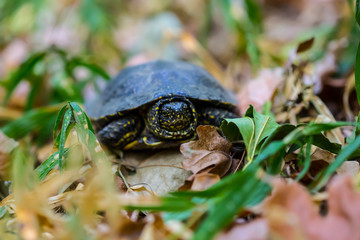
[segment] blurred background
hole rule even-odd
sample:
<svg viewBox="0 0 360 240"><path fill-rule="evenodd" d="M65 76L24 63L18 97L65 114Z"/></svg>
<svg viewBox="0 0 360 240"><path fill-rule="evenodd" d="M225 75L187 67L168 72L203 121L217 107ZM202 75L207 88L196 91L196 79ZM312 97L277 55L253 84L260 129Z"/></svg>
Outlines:
<svg viewBox="0 0 360 240"><path fill-rule="evenodd" d="M352 119L351 109L346 112L342 104L344 91L348 94L349 106L355 108L351 100L353 86L348 84L353 75L355 56L359 34L354 17L354 0L226 0L133 0L129 1L93 0L1 0L0 5L0 78L0 125L7 136L18 139L32 133L31 139L35 139L40 144L48 140L58 111L68 100L83 103L85 99L92 98L105 84L107 80L125 66L133 65L160 58L172 60L184 60L203 66L225 86L238 94L239 107L242 112L252 103L259 110L266 102L274 100L274 94L286 80L285 73L291 70L291 65L304 66L300 74L303 81L324 100L337 119ZM297 96L287 96L286 100L296 101ZM273 102L273 109L285 101Z"/></svg>

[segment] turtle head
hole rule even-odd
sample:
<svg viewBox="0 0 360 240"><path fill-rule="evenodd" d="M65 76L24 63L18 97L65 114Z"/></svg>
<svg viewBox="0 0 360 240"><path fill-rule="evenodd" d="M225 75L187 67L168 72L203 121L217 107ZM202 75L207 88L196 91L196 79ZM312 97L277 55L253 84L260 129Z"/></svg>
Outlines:
<svg viewBox="0 0 360 240"><path fill-rule="evenodd" d="M197 125L197 114L193 105L189 100L183 97L170 97L168 98L163 98L156 102L149 110L148 115L148 119L149 127L150 131L158 137L168 139L185 139L193 136Z"/></svg>

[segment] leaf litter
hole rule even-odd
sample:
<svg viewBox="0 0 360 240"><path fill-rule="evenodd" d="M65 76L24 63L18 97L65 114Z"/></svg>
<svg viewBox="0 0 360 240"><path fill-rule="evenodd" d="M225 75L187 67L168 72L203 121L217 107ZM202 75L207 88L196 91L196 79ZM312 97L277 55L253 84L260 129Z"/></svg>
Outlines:
<svg viewBox="0 0 360 240"><path fill-rule="evenodd" d="M0 100L9 102L0 107L1 132L0 139L1 172L0 177L0 237L8 239L130 239L359 239L359 150L358 124L354 121L359 109L354 89L358 91L352 55L357 51L358 29L350 27L355 10L349 1L328 1L321 3L304 0L298 1L214 1L208 6L196 1L192 4L181 1L167 5L157 1L125 3L114 7L112 12L121 12L114 22L117 29L111 29L102 4L89 1L83 5L61 0L56 7L44 8L54 13L43 29L35 20L43 8L33 4L13 6L5 3L5 31L11 32L14 25L21 34L11 41L3 43L0 74L5 80L1 80ZM236 91L242 118L225 120L220 129L208 126L199 126L197 130L199 139L182 145L179 150L141 153L134 159L125 152L123 157L115 156L100 145L86 115L74 101L82 102L82 90L89 87L98 90L97 78L108 79L107 71L115 75L120 66L134 64L160 57L191 61L203 66L223 84ZM32 35L26 27L18 27L19 13L37 30ZM159 27L157 37L150 31L139 30L144 22L148 26ZM52 96L38 98L43 88L53 92ZM28 54L34 43L44 47ZM80 56L78 51L90 53L91 58ZM66 6L71 16L58 9ZM80 67L85 68L86 74L77 74ZM54 144L49 145L52 128ZM97 17L85 17L87 11ZM206 16L199 14L198 8L202 9ZM68 41L75 31L77 36Z"/></svg>

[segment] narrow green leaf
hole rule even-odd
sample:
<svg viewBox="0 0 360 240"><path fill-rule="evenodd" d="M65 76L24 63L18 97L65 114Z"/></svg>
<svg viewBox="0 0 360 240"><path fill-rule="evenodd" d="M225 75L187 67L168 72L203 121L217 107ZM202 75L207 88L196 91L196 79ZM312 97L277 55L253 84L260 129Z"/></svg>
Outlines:
<svg viewBox="0 0 360 240"><path fill-rule="evenodd" d="M48 173L58 164L59 160L58 155L59 155L58 151L57 151L48 158L38 166L35 170L40 180L43 180Z"/></svg>
<svg viewBox="0 0 360 240"><path fill-rule="evenodd" d="M29 133L34 130L41 131L49 124L53 125L57 113L59 109L59 105L52 106L48 106L37 109L34 109L27 112L20 118L10 122L4 126L1 130L9 137L16 139L22 138ZM52 133L50 131L49 135Z"/></svg>
<svg viewBox="0 0 360 240"><path fill-rule="evenodd" d="M356 58L355 63L355 86L358 102L360 105L360 42L359 42L357 50ZM357 0L356 3L356 16L358 24L360 25L360 17L359 4L359 0ZM355 131L355 136L359 136L360 134L360 125L357 125ZM357 123L360 123L360 111L357 119Z"/></svg>
<svg viewBox="0 0 360 240"><path fill-rule="evenodd" d="M20 82L22 80L27 76L32 73L34 66L46 56L46 52L42 52L31 55L26 61L22 63L18 69L4 84L7 90L6 94L4 98L4 104L6 104L16 87Z"/></svg>
<svg viewBox="0 0 360 240"><path fill-rule="evenodd" d="M20 195L29 190L33 188L37 181L36 176L33 171L33 159L29 157L28 158L29 154L24 150L22 146L18 146L12 153L13 166L12 169L13 191L15 195Z"/></svg>
<svg viewBox="0 0 360 240"><path fill-rule="evenodd" d="M0 219L3 219L7 211L5 207L6 206L1 206L0 209Z"/></svg>
<svg viewBox="0 0 360 240"><path fill-rule="evenodd" d="M256 203L262 200L266 197L270 190L270 186L256 178L256 168L250 168L250 167L245 170L251 172L251 177L244 182L232 185L232 189L219 196L215 197L213 202L210 199L210 208L208 216L202 222L199 227L196 231L193 238L199 240L204 239L212 239L216 234L218 232L229 224L232 220L234 216L246 206L250 203ZM257 201L253 201L254 198Z"/></svg>
<svg viewBox="0 0 360 240"><path fill-rule="evenodd" d="M187 198L191 198L196 197L209 199L215 196L221 195L225 192L230 188L239 184L248 181L246 180L251 178L252 171L239 171L235 173L227 176L220 181L209 188L203 191L184 191L169 193L173 196L176 197Z"/></svg>
<svg viewBox="0 0 360 240"><path fill-rule="evenodd" d="M57 138L56 137L57 130L61 121L62 121L63 117L63 116L65 112L68 107L68 105L66 105L62 107L58 114L54 125L53 132L53 139Z"/></svg>
<svg viewBox="0 0 360 240"><path fill-rule="evenodd" d="M356 4L355 13L356 20L359 26L360 26L360 1L358 0L356 0Z"/></svg>
<svg viewBox="0 0 360 240"><path fill-rule="evenodd" d="M74 67L78 66L82 66L86 68L91 71L91 72L96 74L109 81L110 77L104 69L97 65L92 63L86 62L80 58L73 58L72 60L74 65L75 65Z"/></svg>
<svg viewBox="0 0 360 240"><path fill-rule="evenodd" d="M63 167L63 159L65 142L67 137L68 128L70 124L72 116L73 113L71 109L67 109L64 115L63 122L60 133L59 148L59 167L61 171Z"/></svg>
<svg viewBox="0 0 360 240"><path fill-rule="evenodd" d="M176 212L180 212L189 210L195 207L196 205L190 201L185 199L172 197L168 197L164 197L160 200L162 200L159 205L149 206L145 206L133 205L125 206L125 209L129 210L156 211Z"/></svg>
<svg viewBox="0 0 360 240"><path fill-rule="evenodd" d="M262 28L263 28L261 7L260 6L255 0L246 0L244 1L247 15L254 28L256 28L257 32L261 32Z"/></svg>
<svg viewBox="0 0 360 240"><path fill-rule="evenodd" d="M330 123L311 123L305 127L302 133L307 136L318 134L324 131L328 131L339 127L353 125L357 125L356 123L350 122L332 122Z"/></svg>
<svg viewBox="0 0 360 240"><path fill-rule="evenodd" d="M307 142L306 146L305 159L302 171L300 173L296 179L298 181L302 179L308 171L310 169L311 163L311 151L312 137L310 136L308 141Z"/></svg>

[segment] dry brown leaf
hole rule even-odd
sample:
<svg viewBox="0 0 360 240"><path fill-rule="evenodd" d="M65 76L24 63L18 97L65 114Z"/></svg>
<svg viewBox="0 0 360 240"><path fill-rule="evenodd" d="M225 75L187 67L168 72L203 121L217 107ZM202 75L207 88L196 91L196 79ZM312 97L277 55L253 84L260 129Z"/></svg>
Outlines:
<svg viewBox="0 0 360 240"><path fill-rule="evenodd" d="M184 159L182 155L178 151L170 150L165 150L151 156L144 160L139 161L135 166L136 174L127 176L126 177L127 182L131 185L141 185L149 189L148 190L153 192L159 195L163 195L171 191L174 191L184 184L185 180L190 174L189 172L185 170L181 167L181 163ZM130 161L134 164L136 161L133 159Z"/></svg>
<svg viewBox="0 0 360 240"><path fill-rule="evenodd" d="M233 226L230 230L222 233L218 235L218 240L264 240L269 239L268 236L268 228L266 219L260 218L262 219L257 219L247 224L237 224Z"/></svg>
<svg viewBox="0 0 360 240"><path fill-rule="evenodd" d="M241 236L241 234L252 233L254 228L258 227L264 231L269 231L269 235L265 238L258 239L268 239L270 236L276 239L301 239L324 240L336 240L340 239L355 240L360 239L360 193L356 191L352 177L348 175L338 175L330 182L328 190L328 214L324 217L319 214L319 207L313 203L311 196L304 187L295 182L288 184L284 181L279 180L274 183L274 189L272 194L264 203L264 218L242 226L237 226L228 233L235 233ZM254 239L256 235L251 236L247 239ZM266 221L267 227L263 226Z"/></svg>
<svg viewBox="0 0 360 240"><path fill-rule="evenodd" d="M222 177L229 169L231 165L231 157L229 154L232 144L228 141L219 135L215 127L211 126L204 126L200 125L197 129L197 133L199 137L199 140L193 141L186 143L182 144L180 148L181 153L184 155L185 159L182 164L183 164L184 169L192 171L194 174L205 173L210 173L217 174ZM189 180L194 178L193 174L189 179Z"/></svg>
<svg viewBox="0 0 360 240"><path fill-rule="evenodd" d="M360 169L359 162L357 161L347 161L345 162L335 171L339 174L348 174L352 176L357 176L355 175L359 174Z"/></svg>
<svg viewBox="0 0 360 240"><path fill-rule="evenodd" d="M206 189L213 185L219 181L220 181L220 176L216 174L208 173L202 173L195 175L193 183L191 187L191 190L197 191L201 191Z"/></svg>
<svg viewBox="0 0 360 240"><path fill-rule="evenodd" d="M287 184L283 181L280 180L275 183L274 190L272 196L266 200L264 207L265 209L264 214L268 222L268 226L270 230L271 234L282 239L305 239L308 229L307 228L312 226L311 222L320 217L315 206L312 202L311 198L304 187L296 183Z"/></svg>

